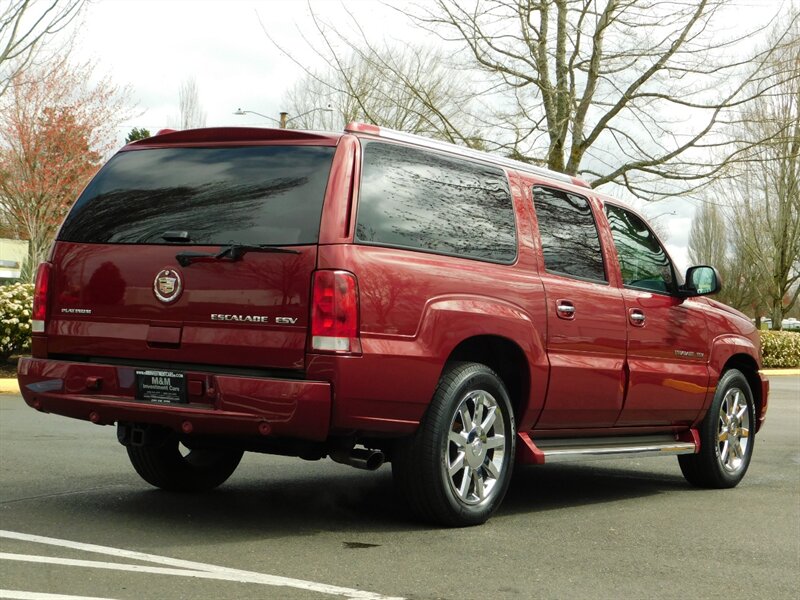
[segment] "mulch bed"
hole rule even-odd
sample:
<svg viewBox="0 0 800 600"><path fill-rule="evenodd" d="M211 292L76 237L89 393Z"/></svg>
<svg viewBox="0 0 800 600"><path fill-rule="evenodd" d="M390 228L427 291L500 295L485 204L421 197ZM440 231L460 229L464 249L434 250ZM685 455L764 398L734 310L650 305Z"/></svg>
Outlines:
<svg viewBox="0 0 800 600"><path fill-rule="evenodd" d="M17 372L17 362L19 358L18 356L12 356L4 363L0 363L0 378L16 378Z"/></svg>

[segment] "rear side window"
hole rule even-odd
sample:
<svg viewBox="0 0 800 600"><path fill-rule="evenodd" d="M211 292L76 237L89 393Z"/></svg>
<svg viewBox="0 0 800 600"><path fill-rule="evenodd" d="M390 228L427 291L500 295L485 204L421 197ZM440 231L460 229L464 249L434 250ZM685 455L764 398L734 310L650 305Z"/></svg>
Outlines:
<svg viewBox="0 0 800 600"><path fill-rule="evenodd" d="M591 209L586 198L561 191L536 186L533 190L533 199L538 222L546 271L554 273L593 281L606 282L606 275L598 233Z"/></svg>
<svg viewBox="0 0 800 600"><path fill-rule="evenodd" d="M365 145L356 235L357 241L364 243L414 249L504 263L512 263L516 256L516 237L513 205L506 176L501 169L495 168L405 146L368 141Z"/></svg>
<svg viewBox="0 0 800 600"><path fill-rule="evenodd" d="M130 151L117 154L96 176L80 197L66 219L59 236L59 240L87 243L164 244L163 233L170 231L186 231L192 244L214 245L232 243L284 245L317 243L323 199L335 148L310 146L261 146L232 148L165 148Z"/></svg>
<svg viewBox="0 0 800 600"><path fill-rule="evenodd" d="M606 211L613 239L618 255L623 282L625 286L666 293L672 292L674 286L674 278L671 262L655 236L643 221L637 215L616 206L607 204Z"/></svg>

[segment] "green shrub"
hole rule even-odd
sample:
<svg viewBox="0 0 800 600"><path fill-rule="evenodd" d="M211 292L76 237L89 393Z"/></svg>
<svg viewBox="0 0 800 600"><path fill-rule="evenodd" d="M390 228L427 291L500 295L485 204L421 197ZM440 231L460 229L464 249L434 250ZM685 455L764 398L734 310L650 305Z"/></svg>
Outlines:
<svg viewBox="0 0 800 600"><path fill-rule="evenodd" d="M13 354L17 354L30 347L32 301L34 288L32 284L17 283L0 287L0 360L4 362Z"/></svg>
<svg viewBox="0 0 800 600"><path fill-rule="evenodd" d="M784 331L760 331L761 338L763 365L766 368L795 368L800 367L800 333Z"/></svg>

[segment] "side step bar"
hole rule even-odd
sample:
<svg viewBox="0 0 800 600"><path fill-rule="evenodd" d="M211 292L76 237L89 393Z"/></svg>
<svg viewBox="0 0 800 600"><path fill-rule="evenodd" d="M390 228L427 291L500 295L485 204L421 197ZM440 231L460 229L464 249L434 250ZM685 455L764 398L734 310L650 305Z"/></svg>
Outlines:
<svg viewBox="0 0 800 600"><path fill-rule="evenodd" d="M699 437L696 430L691 430L677 438L671 435L610 437L600 438L538 439L535 444L527 433L518 433L517 461L524 464L538 464L635 457L675 455L696 453L699 449Z"/></svg>

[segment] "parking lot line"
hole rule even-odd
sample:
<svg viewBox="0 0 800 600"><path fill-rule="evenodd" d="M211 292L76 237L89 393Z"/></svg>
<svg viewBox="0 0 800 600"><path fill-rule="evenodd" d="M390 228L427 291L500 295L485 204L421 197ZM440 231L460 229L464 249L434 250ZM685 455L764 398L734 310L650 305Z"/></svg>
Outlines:
<svg viewBox="0 0 800 600"><path fill-rule="evenodd" d="M0 530L0 538L4 538L43 544L163 565L162 567L154 567L143 565L116 563L9 553L0 553L0 560L32 562L89 568L111 569L116 570L220 580L299 589L319 593L340 596L355 600L402 600L367 591L272 575L224 567L203 563L104 546L4 530Z"/></svg>
<svg viewBox="0 0 800 600"><path fill-rule="evenodd" d="M0 589L0 599L7 600L113 600L115 599L94 597L57 594L36 592L31 592L16 590L6 590Z"/></svg>

